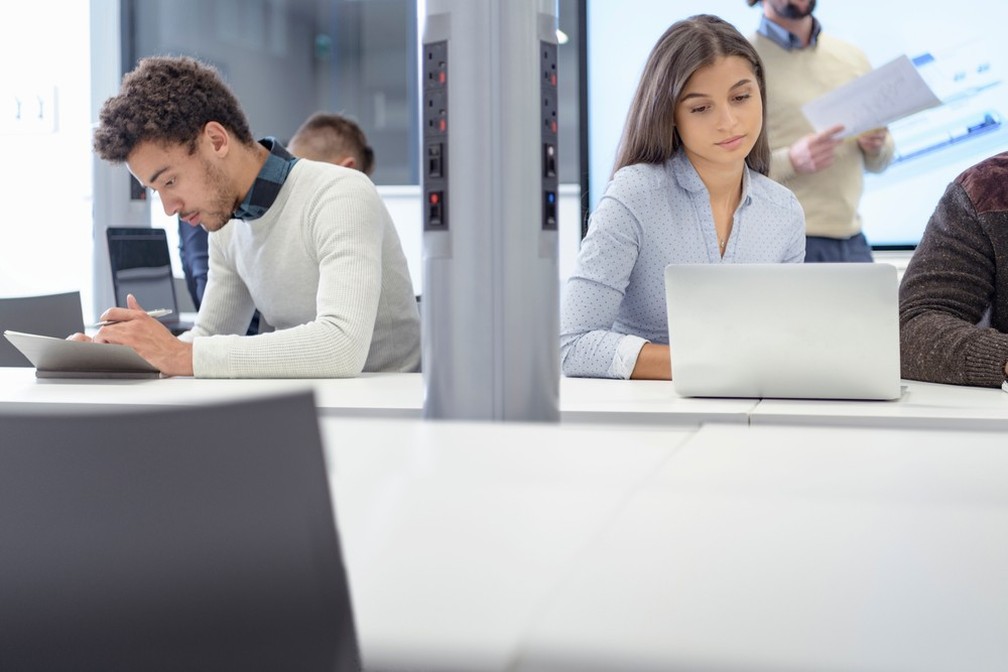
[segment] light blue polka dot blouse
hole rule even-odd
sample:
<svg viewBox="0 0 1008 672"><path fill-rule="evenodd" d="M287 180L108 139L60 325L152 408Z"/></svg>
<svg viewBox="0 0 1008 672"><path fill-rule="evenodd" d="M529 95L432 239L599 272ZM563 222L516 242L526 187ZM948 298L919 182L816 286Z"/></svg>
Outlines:
<svg viewBox="0 0 1008 672"><path fill-rule="evenodd" d="M560 339L562 371L566 376L629 378L644 342L668 343L663 269L670 263L802 263L805 250L805 227L803 211L793 192L764 176L745 168L742 194L723 259L719 254L708 191L685 154L681 152L662 165L638 164L622 168L614 176L592 216L573 271L565 286L562 299Z"/></svg>

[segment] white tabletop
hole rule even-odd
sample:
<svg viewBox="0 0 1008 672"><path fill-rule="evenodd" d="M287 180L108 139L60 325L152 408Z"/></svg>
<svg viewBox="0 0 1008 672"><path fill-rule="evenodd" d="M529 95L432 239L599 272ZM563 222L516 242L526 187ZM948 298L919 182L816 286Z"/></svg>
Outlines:
<svg viewBox="0 0 1008 672"><path fill-rule="evenodd" d="M701 429L635 494L581 556L523 640L517 670L803 670L916 672L1008 669L1008 454L1003 433L792 427L731 427L710 425Z"/></svg>
<svg viewBox="0 0 1008 672"><path fill-rule="evenodd" d="M422 385L418 374L367 374L359 378L343 379L197 379L185 377L153 379L37 379L33 368L0 367L0 406L19 407L35 404L63 404L87 407L111 404L133 406L197 405L310 389L315 392L317 405L321 415L350 415L368 417L420 417L422 406Z"/></svg>
<svg viewBox="0 0 1008 672"><path fill-rule="evenodd" d="M27 404L72 404L82 406L110 404L140 406L204 404L245 397L274 394L309 388L314 390L320 415L332 416L419 418L423 415L424 385L421 374L380 373L345 379L214 379L174 378L127 380L103 379L36 379L32 367L0 367L0 406L15 406ZM757 399L691 399L678 397L669 382L584 379L562 377L560 381L560 412L563 421L699 426L703 422L747 423L749 414L756 406Z"/></svg>
<svg viewBox="0 0 1008 672"><path fill-rule="evenodd" d="M638 381L560 378L560 415L563 422L587 422L697 427L706 422L799 425L838 425L917 428L1008 429L1008 394L996 388L979 388L904 381L903 397L894 401L710 399L679 397L668 381ZM424 386L421 374L369 374L347 379L209 379L175 378L130 380L88 379L36 379L32 368L0 367L0 407L8 408L34 404L71 404L84 407L108 404L139 406L203 404L305 389L313 389L321 416L400 418L422 418Z"/></svg>
<svg viewBox="0 0 1008 672"><path fill-rule="evenodd" d="M692 430L572 424L467 423L325 418L321 424L327 451L337 515L365 668L389 670L506 670L532 617L589 542L619 510L629 496L675 452Z"/></svg>
<svg viewBox="0 0 1008 672"><path fill-rule="evenodd" d="M698 426L705 422L734 423L747 424L750 413L757 407L758 399L708 399L680 397L669 381L621 380L574 378L560 377L560 408L562 421L693 425Z"/></svg>
<svg viewBox="0 0 1008 672"><path fill-rule="evenodd" d="M752 424L847 425L866 427L943 428L978 430L1008 430L1008 394L998 388L984 388L936 384L903 380L904 391L901 398L893 401L848 401L763 399L750 415Z"/></svg>

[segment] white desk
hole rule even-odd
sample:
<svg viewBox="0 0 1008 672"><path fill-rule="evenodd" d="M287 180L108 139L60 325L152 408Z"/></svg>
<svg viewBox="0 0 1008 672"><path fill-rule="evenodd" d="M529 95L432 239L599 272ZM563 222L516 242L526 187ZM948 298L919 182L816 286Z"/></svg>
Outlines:
<svg viewBox="0 0 1008 672"><path fill-rule="evenodd" d="M364 660L368 669L509 670L806 669L903 671L1008 669L1008 447L1001 432L786 426L706 425L700 428L566 422L550 424L424 422L416 419L333 417L323 409L322 428ZM0 370L0 406L64 403L77 406L195 404L319 385L327 391L355 390L361 406L384 385L420 384L419 376L369 376L349 381L214 381L183 379L144 381L37 382L31 369ZM599 384L595 394L654 394L655 403L665 403L663 387ZM939 416L956 405L943 396L987 391L928 386ZM858 402L811 402L851 409ZM592 384L576 387L591 402ZM988 394L990 418L1000 410Z"/></svg>
<svg viewBox="0 0 1008 672"><path fill-rule="evenodd" d="M697 427L708 422L762 425L842 425L867 427L946 428L977 430L1008 430L1008 395L997 388L978 388L903 381L907 389L901 399L889 402L867 401L716 399L683 398L677 395L669 382L560 378L560 414L562 422L582 422ZM37 380L32 368L0 367L0 407L19 408L37 404L69 404L86 408L111 404L142 406L202 404L309 388L314 391L320 416L395 418L422 418L424 388L421 374L367 374L352 379L271 379L231 380L176 378L137 380Z"/></svg>
<svg viewBox="0 0 1008 672"><path fill-rule="evenodd" d="M534 614L592 539L619 510L633 491L672 455L693 430L574 424L493 424L328 418L322 421L334 499L365 668L388 670L506 670Z"/></svg>
<svg viewBox="0 0 1008 672"><path fill-rule="evenodd" d="M0 406L11 408L27 407L37 404L72 405L82 407L98 407L109 404L132 406L199 405L307 389L314 390L320 415L368 417L420 417L422 406L422 384L419 374L367 374L358 378L340 379L196 379L183 377L175 378L124 380L102 379L36 379L33 368L0 367Z"/></svg>
<svg viewBox="0 0 1008 672"><path fill-rule="evenodd" d="M514 669L527 671L566 670L803 670L916 672L1008 669L1008 447L1003 433L795 427L732 427L708 425L701 429L634 495L580 557L535 620Z"/></svg>
<svg viewBox="0 0 1008 672"><path fill-rule="evenodd" d="M348 379L256 379L234 380L178 378L128 380L90 379L36 379L32 368L0 367L0 406L17 406L31 404L70 404L87 407L114 404L134 406L195 405L310 388L314 390L320 416L421 418L423 409L424 388L421 374L368 374ZM669 382L580 379L562 377L560 381L560 408L562 421L675 425L697 427L704 422L747 423L750 412L757 406L757 400L737 399L691 399L678 397Z"/></svg>
<svg viewBox="0 0 1008 672"><path fill-rule="evenodd" d="M869 427L898 427L916 429L936 428L978 430L1008 430L1008 394L997 388L985 388L932 384L914 381L902 381L906 388L900 400L887 401L762 400L751 413L750 420L753 425L774 424L803 425L839 425Z"/></svg>
<svg viewBox="0 0 1008 672"><path fill-rule="evenodd" d="M700 425L707 422L748 424L750 412L756 408L758 399L706 399L682 397L676 394L671 383L667 381L639 381L574 378L560 377L560 409L562 421L650 424Z"/></svg>

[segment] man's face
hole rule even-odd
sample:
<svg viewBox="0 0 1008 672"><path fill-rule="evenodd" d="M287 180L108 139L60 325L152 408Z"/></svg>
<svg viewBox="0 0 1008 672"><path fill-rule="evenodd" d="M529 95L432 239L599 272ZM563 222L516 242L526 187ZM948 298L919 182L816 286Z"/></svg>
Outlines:
<svg viewBox="0 0 1008 672"><path fill-rule="evenodd" d="M812 14L816 5L816 0L763 0L768 3L776 14L781 17L791 19L799 19L804 18Z"/></svg>
<svg viewBox="0 0 1008 672"><path fill-rule="evenodd" d="M164 145L152 142L144 142L137 145L127 158L128 169L140 183L156 191L161 198L165 213L170 216L177 215L192 226L201 226L208 231L216 231L223 227L230 219L239 202L231 187L224 170L216 163L216 157L202 136L195 152L190 153L185 145Z"/></svg>

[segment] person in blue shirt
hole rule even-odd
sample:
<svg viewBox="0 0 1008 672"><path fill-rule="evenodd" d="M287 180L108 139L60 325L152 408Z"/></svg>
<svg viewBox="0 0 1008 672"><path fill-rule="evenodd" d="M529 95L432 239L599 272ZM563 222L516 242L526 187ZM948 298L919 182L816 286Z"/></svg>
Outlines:
<svg viewBox="0 0 1008 672"><path fill-rule="evenodd" d="M193 227L178 217L178 234L180 258L188 292L197 312L201 304L204 291L206 286L209 264L208 233L201 227Z"/></svg>
<svg viewBox="0 0 1008 672"><path fill-rule="evenodd" d="M664 268L670 263L802 263L805 249L805 216L794 194L769 178L770 149L765 128L765 84L763 66L752 45L730 24L715 16L699 15L673 24L660 38L648 57L628 113L610 182L593 215L562 298L560 347L562 371L568 376L663 379L672 377L664 286Z"/></svg>
<svg viewBox="0 0 1008 672"><path fill-rule="evenodd" d="M327 162L359 170L369 176L373 173L375 162L374 153L361 127L353 120L340 114L317 112L304 121L292 138L288 149L294 157ZM201 227L190 225L179 219L178 224L179 254L187 288L194 306L198 310L201 304L209 269L208 232ZM258 311L253 317L247 333L251 335L259 332L259 316Z"/></svg>

